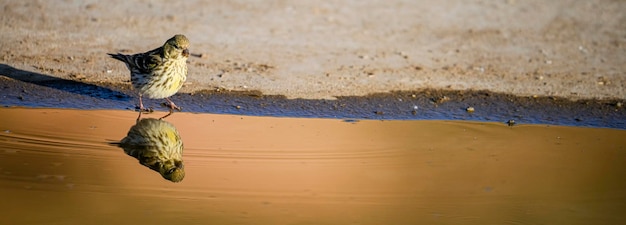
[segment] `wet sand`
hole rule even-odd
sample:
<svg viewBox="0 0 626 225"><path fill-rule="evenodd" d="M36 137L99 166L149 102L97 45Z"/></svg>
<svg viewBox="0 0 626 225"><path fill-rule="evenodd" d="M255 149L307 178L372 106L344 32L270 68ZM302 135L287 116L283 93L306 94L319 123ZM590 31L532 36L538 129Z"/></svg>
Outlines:
<svg viewBox="0 0 626 225"><path fill-rule="evenodd" d="M337 96L335 100L319 99L290 99L282 95L265 95L258 91L244 91L208 90L189 93L178 93L170 98L183 108L183 112L263 116L321 118L403 120L467 120L505 123L511 119L520 124L541 124L596 127L626 129L626 110L623 99L580 99L575 101L556 97L526 97L509 94L470 90L460 91L429 89L420 89L406 92L394 91L363 96ZM138 101L137 94L130 84L94 83L57 78L49 75L22 70L0 64L0 87L3 91L0 97L0 106L17 106L97 110L104 109L134 109ZM144 105L155 110L166 110L161 105L164 101L144 98ZM475 108L474 112L468 112L467 107Z"/></svg>
<svg viewBox="0 0 626 225"><path fill-rule="evenodd" d="M626 142L625 130L537 125L506 126L500 123L449 121L383 121L377 120L345 121L333 119L308 119L177 113L165 120L176 128L184 143L183 157L186 175L181 183L171 183L109 143L121 140L135 123L136 113L127 111L0 108L0 143L0 185L4 199L0 205L4 224L272 224L615 224L624 220L623 210L626 206ZM157 112L144 117L160 117L164 112Z"/></svg>

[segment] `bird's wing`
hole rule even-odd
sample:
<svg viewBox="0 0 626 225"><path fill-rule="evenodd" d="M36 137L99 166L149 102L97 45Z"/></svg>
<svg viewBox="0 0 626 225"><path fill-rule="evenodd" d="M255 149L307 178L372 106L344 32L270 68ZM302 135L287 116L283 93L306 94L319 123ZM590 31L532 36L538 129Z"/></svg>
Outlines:
<svg viewBox="0 0 626 225"><path fill-rule="evenodd" d="M141 73L145 74L149 74L152 70L163 62L162 52L163 52L162 48L158 48L151 51L139 54L133 55L133 63L133 67L139 71Z"/></svg>

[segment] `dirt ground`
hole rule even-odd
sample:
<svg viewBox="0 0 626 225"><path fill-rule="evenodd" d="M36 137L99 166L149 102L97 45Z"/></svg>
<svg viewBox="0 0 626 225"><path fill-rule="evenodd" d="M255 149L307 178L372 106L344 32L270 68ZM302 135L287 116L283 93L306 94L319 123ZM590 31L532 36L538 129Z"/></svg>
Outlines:
<svg viewBox="0 0 626 225"><path fill-rule="evenodd" d="M106 53L122 52L135 53L153 49L175 34L184 33L191 41L191 51L189 79L182 92L191 92L205 89L252 90L271 95L284 95L290 98L325 99L337 96L358 96L371 93L429 88L459 90L487 90L526 96L552 96L572 98L626 98L626 1L610 0L564 1L477 1L360 1L188 1L172 3L163 1L12 1L0 1L0 64L65 79L116 83L129 82L128 72L124 65L107 57Z"/></svg>

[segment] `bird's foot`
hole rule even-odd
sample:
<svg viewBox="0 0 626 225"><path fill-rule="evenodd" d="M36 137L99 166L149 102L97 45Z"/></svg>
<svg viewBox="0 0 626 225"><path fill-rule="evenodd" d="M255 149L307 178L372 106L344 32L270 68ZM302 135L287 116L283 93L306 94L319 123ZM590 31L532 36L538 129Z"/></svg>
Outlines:
<svg viewBox="0 0 626 225"><path fill-rule="evenodd" d="M170 111L176 110L180 112L181 110L182 112L182 107L177 106L177 105L172 102L163 102L165 103L161 103L161 105L170 109Z"/></svg>
<svg viewBox="0 0 626 225"><path fill-rule="evenodd" d="M135 111L146 113L150 113L154 112L153 108L152 107L148 108L140 107L141 106L136 106L135 109Z"/></svg>

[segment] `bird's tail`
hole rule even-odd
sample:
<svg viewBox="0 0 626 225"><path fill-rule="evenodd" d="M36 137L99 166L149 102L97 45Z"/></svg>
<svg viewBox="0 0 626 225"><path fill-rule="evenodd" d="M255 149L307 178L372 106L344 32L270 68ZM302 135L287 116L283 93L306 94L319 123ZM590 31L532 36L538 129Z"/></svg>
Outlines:
<svg viewBox="0 0 626 225"><path fill-rule="evenodd" d="M149 61L151 57L145 57L150 55L142 54L128 55L120 54L116 54L106 53L113 58L118 60L124 62L128 69L132 71L137 70L145 72L150 70L149 66L151 65Z"/></svg>
<svg viewBox="0 0 626 225"><path fill-rule="evenodd" d="M124 62L128 62L129 60L129 55L119 54L119 53L117 54L107 53L110 57L121 61Z"/></svg>

